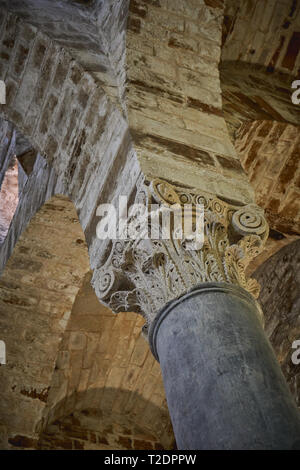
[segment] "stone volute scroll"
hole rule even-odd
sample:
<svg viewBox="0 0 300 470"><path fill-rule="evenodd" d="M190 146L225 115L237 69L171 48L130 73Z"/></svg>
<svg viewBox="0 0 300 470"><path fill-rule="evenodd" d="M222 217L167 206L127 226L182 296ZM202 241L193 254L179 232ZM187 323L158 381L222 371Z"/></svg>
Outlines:
<svg viewBox="0 0 300 470"><path fill-rule="evenodd" d="M106 262L93 282L98 297L115 312L126 311L134 311L143 315L149 325L154 320L158 312L170 301L182 295L200 283L209 282L216 282L234 284L242 287L256 298L259 294L259 284L253 279L248 279L245 272L248 263L261 252L268 235L268 227L263 210L254 204L236 206L224 201L213 195L175 186L163 180L156 179L150 183L143 182L137 190L135 202L152 208L154 203L162 210L167 210L175 204L182 209L187 204L193 206L204 205L204 242L200 248L191 249L190 240L183 238L176 238L173 233L169 239L154 239L146 236L142 230L135 239L118 239L113 241L111 250ZM128 224L136 222L134 213L128 220Z"/></svg>

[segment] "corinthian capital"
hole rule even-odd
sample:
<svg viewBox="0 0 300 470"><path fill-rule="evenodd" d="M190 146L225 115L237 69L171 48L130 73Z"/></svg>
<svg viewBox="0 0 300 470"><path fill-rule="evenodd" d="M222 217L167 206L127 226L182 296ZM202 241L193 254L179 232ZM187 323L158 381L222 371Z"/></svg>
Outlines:
<svg viewBox="0 0 300 470"><path fill-rule="evenodd" d="M167 209L175 204L183 209L188 203L192 208L202 204L204 208L204 234L202 246L194 248L186 237L177 238L171 233L170 239L148 239L143 231L133 240L115 240L108 258L94 283L97 294L114 312L125 311L133 311L143 314L149 323L154 319L160 309L168 302L180 296L198 284L205 282L220 282L240 285L255 297L259 295L259 286L254 279L247 279L245 272L248 263L261 251L268 236L268 226L262 210L257 205L235 206L210 194L200 193L187 189L176 187L162 180L155 180L149 185L143 183L137 192L136 201L152 207L157 203L162 210Z"/></svg>

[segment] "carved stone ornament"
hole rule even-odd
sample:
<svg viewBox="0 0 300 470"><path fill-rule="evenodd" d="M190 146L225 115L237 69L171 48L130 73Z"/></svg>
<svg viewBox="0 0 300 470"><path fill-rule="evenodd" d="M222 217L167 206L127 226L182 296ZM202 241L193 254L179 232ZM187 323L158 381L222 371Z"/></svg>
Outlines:
<svg viewBox="0 0 300 470"><path fill-rule="evenodd" d="M188 240L172 237L168 239L145 239L142 233L136 240L114 240L111 251L105 264L102 268L94 286L98 296L115 312L126 311L134 311L143 315L149 324L166 303L180 296L199 283L208 282L222 282L236 284L247 290L257 299L259 292L259 286L255 279L246 279L245 270L248 263L261 251L268 236L268 226L262 210L257 205L235 206L209 194L195 192L174 186L165 181L156 179L148 185L143 183L137 193L135 202L147 205L158 204L163 208L167 208L174 204L178 204L182 207L186 204L204 204L204 242L201 249L187 249Z"/></svg>

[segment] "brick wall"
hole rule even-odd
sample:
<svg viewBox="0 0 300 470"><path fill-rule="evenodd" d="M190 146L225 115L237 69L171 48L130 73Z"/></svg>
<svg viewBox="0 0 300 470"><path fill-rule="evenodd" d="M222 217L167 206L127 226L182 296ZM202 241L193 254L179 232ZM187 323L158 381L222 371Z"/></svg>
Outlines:
<svg viewBox="0 0 300 470"><path fill-rule="evenodd" d="M73 200L89 246L92 269L100 265L102 249L95 237L95 211L98 204L132 192L140 171L130 139L129 128L146 178L161 177L176 183L193 186L239 202L252 202L253 193L230 139L223 115L218 65L220 58L224 1L131 0L127 44L127 107L129 126L94 78L63 49L41 32L12 15L2 14L0 26L0 74L7 83L7 105L1 107L2 115L16 125L30 142L47 159L47 164L39 158L22 195L22 201L1 254L7 259L18 237L38 208L56 191L68 194ZM120 314L117 318L107 311L99 315L99 305L91 307L79 296L56 359L56 352L82 278L89 266L86 248L74 208L65 198L59 198L43 207L21 237L0 281L1 328L7 339L9 363L3 374L4 386L1 390L6 426L0 425L0 433L4 441L9 437L11 447L107 447L131 448L172 446L173 438L158 366L140 337L141 319L133 314ZM297 160L299 140L295 127L273 122L254 122L241 128L236 145L245 168L276 231L294 231L299 193ZM93 410L89 420L82 418L90 408L94 410L103 407L113 420L114 427L110 432L107 415L102 429L95 428L98 416ZM271 64L292 63L282 48ZM142 430L135 428L142 415L148 433L141 437ZM45 430L41 442L33 430L36 425L36 431ZM128 422L120 424L120 414L127 415ZM250 2L245 2L253 13Z"/></svg>
<svg viewBox="0 0 300 470"><path fill-rule="evenodd" d="M4 179L6 172L13 158L15 150L15 143L16 137L15 130L12 124L4 120L0 119L0 190Z"/></svg>

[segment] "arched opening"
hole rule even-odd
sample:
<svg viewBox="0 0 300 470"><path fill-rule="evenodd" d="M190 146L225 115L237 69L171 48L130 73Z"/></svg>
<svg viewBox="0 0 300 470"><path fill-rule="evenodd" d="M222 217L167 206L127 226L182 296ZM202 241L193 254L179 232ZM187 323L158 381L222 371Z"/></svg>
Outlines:
<svg viewBox="0 0 300 470"><path fill-rule="evenodd" d="M18 203L19 199L18 170L18 162L14 158L9 165L7 169L1 186L0 195L0 245L6 237L10 224L16 210Z"/></svg>
<svg viewBox="0 0 300 470"><path fill-rule="evenodd" d="M5 240L7 235L12 221L18 207L20 201L22 205L22 210L24 209L23 198L23 191L28 180L35 167L36 161L42 159L33 148L31 144L12 123L0 118L0 125L1 129L0 134L0 246ZM20 234L24 227L21 227ZM36 210L40 207L35 207Z"/></svg>
<svg viewBox="0 0 300 470"><path fill-rule="evenodd" d="M6 236L18 203L18 167L15 156L15 150L16 134L13 125L7 121L0 119L0 245L2 244Z"/></svg>
<svg viewBox="0 0 300 470"><path fill-rule="evenodd" d="M159 432L159 427L148 421L140 420L141 416L137 416L133 413L127 413L121 410L117 411L106 410L102 408L85 405L89 400L87 391L76 394L75 400L72 395L67 399L72 402L76 400L77 407L71 411L68 415L59 417L46 427L40 437L38 448L44 450L62 449L103 450L159 450L176 448L173 435ZM138 393L122 389L106 388L104 389L94 389L93 394L94 400L98 397L99 404L103 399L103 395L112 396L118 394L119 400L125 403L129 400L134 402L135 408L144 410L148 416L152 416L153 420L158 420L163 426L165 417L161 408Z"/></svg>
<svg viewBox="0 0 300 470"><path fill-rule="evenodd" d="M247 63L238 61L223 61L220 65L220 73L224 116L231 135L233 139L240 126L246 122L259 121L275 121L295 125L299 125L300 121L300 109L292 103L291 97L293 92L292 82L297 78L291 74L275 71L271 72L265 67L258 64Z"/></svg>
<svg viewBox="0 0 300 470"><path fill-rule="evenodd" d="M90 271L85 277L74 303L71 315L61 343L46 405L39 428L41 432L40 444L42 448L83 445L87 448L135 449L174 448L174 437L167 406L160 368L149 349L149 345L141 335L144 318L132 312L115 315L106 307L100 304L90 283L92 275ZM70 443L70 439L76 441L76 434L82 444ZM93 443L90 432L96 433L98 437Z"/></svg>

